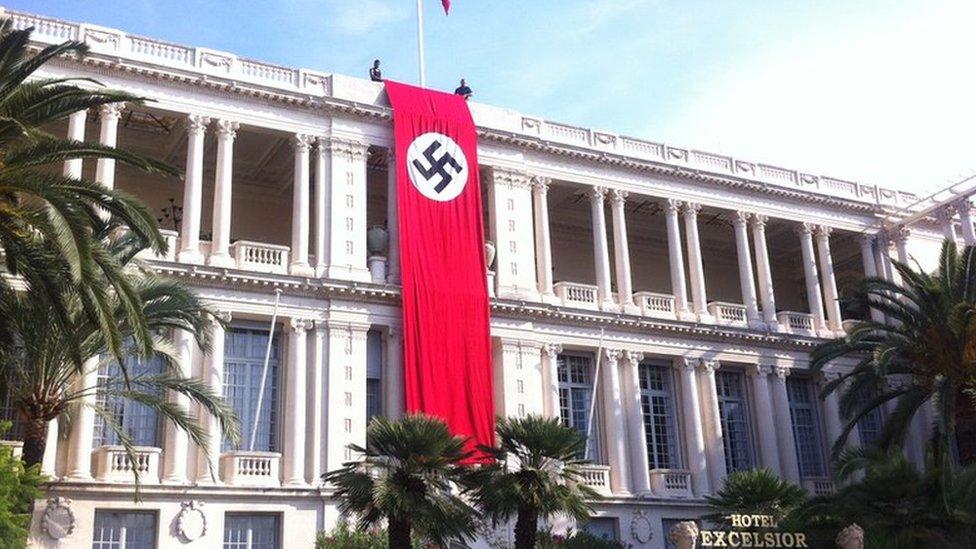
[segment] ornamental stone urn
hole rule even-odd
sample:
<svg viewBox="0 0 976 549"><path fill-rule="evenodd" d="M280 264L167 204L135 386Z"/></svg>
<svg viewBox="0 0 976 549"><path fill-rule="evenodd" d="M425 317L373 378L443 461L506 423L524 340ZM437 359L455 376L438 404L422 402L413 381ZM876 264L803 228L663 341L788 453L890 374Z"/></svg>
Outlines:
<svg viewBox="0 0 976 549"><path fill-rule="evenodd" d="M486 265L489 270L491 269L495 257L496 251L494 243L490 240L486 240L485 243Z"/></svg>
<svg viewBox="0 0 976 549"><path fill-rule="evenodd" d="M839 549L863 549L864 543L864 533L862 528L854 522L852 524L840 531L835 540L836 544Z"/></svg>
<svg viewBox="0 0 976 549"><path fill-rule="evenodd" d="M697 525L694 521L683 521L674 525L670 530L668 534L668 540L678 549L695 549L697 545L697 540L699 533L699 529Z"/></svg>
<svg viewBox="0 0 976 549"><path fill-rule="evenodd" d="M386 248L388 244L388 232L385 226L376 225L371 227L367 231L367 248L370 255L380 255Z"/></svg>

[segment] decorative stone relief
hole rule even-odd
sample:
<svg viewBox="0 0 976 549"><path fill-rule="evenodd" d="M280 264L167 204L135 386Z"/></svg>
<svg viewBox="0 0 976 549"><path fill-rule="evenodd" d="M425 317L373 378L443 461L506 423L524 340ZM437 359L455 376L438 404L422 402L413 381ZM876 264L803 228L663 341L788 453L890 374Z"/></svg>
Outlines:
<svg viewBox="0 0 976 549"><path fill-rule="evenodd" d="M632 538L636 543L645 544L653 540L653 530L651 522L647 515L646 511L642 510L636 510L632 516L630 529Z"/></svg>
<svg viewBox="0 0 976 549"><path fill-rule="evenodd" d="M74 531L75 523L75 517L73 512L70 507L71 500L63 497L50 498L47 502L47 506L41 521L41 526L44 532L52 539L59 540L69 536Z"/></svg>
<svg viewBox="0 0 976 549"><path fill-rule="evenodd" d="M669 541L674 544L677 549L695 549L699 533L699 529L696 523L692 521L682 521L673 526L667 535Z"/></svg>
<svg viewBox="0 0 976 549"><path fill-rule="evenodd" d="M195 501L187 501L181 503L182 508L177 517L177 522L176 529L178 535L188 542L190 542L201 538L205 535L207 527L206 515L202 511L203 502Z"/></svg>

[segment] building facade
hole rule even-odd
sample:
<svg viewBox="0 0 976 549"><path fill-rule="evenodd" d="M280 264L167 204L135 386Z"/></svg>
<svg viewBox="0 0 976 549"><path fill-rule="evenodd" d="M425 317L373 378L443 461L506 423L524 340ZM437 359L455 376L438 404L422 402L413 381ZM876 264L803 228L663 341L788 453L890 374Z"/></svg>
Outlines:
<svg viewBox="0 0 976 549"><path fill-rule="evenodd" d="M594 520L585 526L554 520L552 528L583 527L639 547L663 547L670 524L703 514L703 496L718 490L729 472L764 466L818 494L834 489L827 453L843 427L835 396L817 396L824 379L809 372L809 351L822 340L843 333L845 320L869 314L846 309L837 298L864 275L892 276L891 258L933 264L943 235L975 241L968 202L904 228L880 230L884 222L924 205L908 193L551 121L471 102L478 133L485 225L495 256L486 275L491 301L495 401L498 415L545 414L586 433L592 423L586 482L602 494ZM158 212L170 247L165 255L144 257L156 270L193 286L228 324L216 324L214 349L204 355L186 334L176 334L183 373L203 378L228 399L241 417L244 440L238 446L221 439L213 418L199 414L212 438L206 452L136 402L105 402L138 443L138 460L130 462L109 430L83 408L67 430L53 421L44 470L57 480L47 500L37 505L33 544L38 547L311 547L316 533L337 524L336 502L320 477L352 457L348 444L363 444L369 417L402 415L403 401L395 184L388 167L393 143L391 113L382 85L353 77L272 65L213 50L176 45L111 29L7 10L17 28L33 27L36 45L81 39L92 47L86 59L61 59L43 68L45 77L84 76L152 100L144 105L114 105L72 116L51 132L150 154L185 169L184 180L147 175L107 160L69 162L63 169L134 195ZM873 441L885 417L867 417L851 435L850 444ZM510 527L486 530L476 547L509 539ZM907 446L911 458L920 460L924 422L920 421ZM131 469L141 471L140 501L135 501ZM152 362L129 365L140 372L161 368ZM114 374L103 368L85 382ZM850 365L838 362L827 378Z"/></svg>

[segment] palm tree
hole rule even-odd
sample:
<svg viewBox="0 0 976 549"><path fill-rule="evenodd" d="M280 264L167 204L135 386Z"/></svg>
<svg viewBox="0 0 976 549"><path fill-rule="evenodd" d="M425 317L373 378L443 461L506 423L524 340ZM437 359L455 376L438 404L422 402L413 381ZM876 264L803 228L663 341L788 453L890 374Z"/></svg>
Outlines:
<svg viewBox="0 0 976 549"><path fill-rule="evenodd" d="M126 93L104 89L98 82L88 79L37 77L36 72L46 63L60 56L85 54L88 47L76 40L48 46L31 55L27 47L32 29L14 30L10 20L0 20L0 242L7 271L26 281L34 298L45 300L50 308L49 321L61 323L64 329L70 324L74 308L81 307L87 315L97 320L106 336L109 350L121 360L124 338L113 328L117 305L125 308L132 326L131 340L144 355L152 350L151 334L140 314L139 296L129 284L115 256L106 250L102 241L93 237L93 220L110 215L146 247L162 252L166 247L154 217L139 201L83 178L60 175L59 165L68 159L111 158L149 172L178 175L178 170L160 162L116 148L58 138L42 128L75 113L115 102L142 103L142 99ZM63 276L68 276L74 291L70 300L63 295ZM0 285L9 289L11 282L4 276Z"/></svg>
<svg viewBox="0 0 976 549"><path fill-rule="evenodd" d="M506 521L515 515L515 549L530 549L535 547L539 520L561 512L583 523L590 518L591 508L588 502L599 498L597 493L582 483L584 466L587 462L578 457L584 455L586 440L577 430L564 426L556 419L533 415L522 418L499 418L496 425L497 448L481 448L497 460L472 472L469 481L470 489L479 507L495 522Z"/></svg>
<svg viewBox="0 0 976 549"><path fill-rule="evenodd" d="M458 494L463 477L467 474L463 464L472 455L464 450L465 439L451 435L445 423L439 419L417 414L393 421L380 417L373 418L367 430L365 448L350 444L352 451L362 454L362 458L324 475L325 481L332 484L342 512L357 514L360 528L367 528L387 519L389 548L410 548L413 532L443 547L453 540L471 539L475 528L472 509Z"/></svg>
<svg viewBox="0 0 976 549"><path fill-rule="evenodd" d="M817 372L839 357L850 357L858 361L854 369L825 385L823 394L840 391L840 409L846 421L841 435L834 445L834 457L840 454L849 433L865 415L893 400L895 404L878 444L884 450L900 447L915 416L930 402L934 427L932 450L936 468L948 474L952 466L951 449L955 431L955 419L960 408L973 405L964 395L972 396L976 381L976 247L966 247L959 253L953 241L945 241L941 251L938 268L934 274L895 261L894 266L901 278L900 284L874 278L865 279L850 299L863 308L872 307L888 317L887 324L868 320L855 321L845 337L821 344L811 355L812 367Z"/></svg>
<svg viewBox="0 0 976 549"><path fill-rule="evenodd" d="M746 471L737 471L728 475L722 488L716 494L705 496L706 501L713 512L703 518L710 521L729 526L729 515L738 514L751 514L773 516L779 523L785 520L806 501L807 494L804 489L778 477L768 469L755 469Z"/></svg>
<svg viewBox="0 0 976 549"><path fill-rule="evenodd" d="M65 322L51 322L49 304L34 297L34 292L20 292L0 284L0 334L10 336L0 342L0 384L7 388L23 425L23 458L28 466L41 462L44 452L49 421L64 415L77 406L88 406L115 432L128 453L133 457L130 437L110 411L95 403L96 392L110 399L129 399L154 409L188 434L192 441L205 449L207 435L189 412L165 397L171 392L184 395L214 416L227 436L236 441L238 426L233 410L203 381L182 376L175 366L175 353L169 334L175 330L184 330L194 335L198 345L206 352L210 344L210 324L214 317L193 292L177 281L157 276L136 257L142 242L133 232L119 230L123 227L111 220L99 227L95 236L121 268L121 274L139 306L137 314L150 334L148 352L134 342L136 335L128 304L118 291L105 293L108 318L92 318L83 306L81 292L72 291L69 277L60 277L66 316ZM124 361L119 361L112 352L110 338L102 327L106 324L127 343L121 354L142 359L161 358L168 367L160 374L130 376ZM84 385L85 376L108 361L118 363L121 375L96 385ZM52 266L64 265L52 258Z"/></svg>

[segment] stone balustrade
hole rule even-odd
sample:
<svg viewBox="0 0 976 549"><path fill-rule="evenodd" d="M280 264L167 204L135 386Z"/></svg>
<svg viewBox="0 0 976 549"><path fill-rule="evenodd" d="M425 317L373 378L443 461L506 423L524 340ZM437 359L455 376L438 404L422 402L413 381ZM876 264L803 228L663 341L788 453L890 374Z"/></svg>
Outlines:
<svg viewBox="0 0 976 549"><path fill-rule="evenodd" d="M829 495L835 492L835 484L832 478L826 477L810 477L802 479L802 487L806 489L812 496L820 496Z"/></svg>
<svg viewBox="0 0 976 549"><path fill-rule="evenodd" d="M777 320L781 328L785 331L792 334L812 336L816 335L814 325L814 318L812 314L789 311L781 311L777 313Z"/></svg>
<svg viewBox="0 0 976 549"><path fill-rule="evenodd" d="M289 247L277 245L244 240L238 240L231 245L231 253L239 269L259 272L283 274L287 274L289 261Z"/></svg>
<svg viewBox="0 0 976 549"><path fill-rule="evenodd" d="M744 305L733 303L714 301L707 304L707 309L710 315L715 318L717 323L722 325L743 327L747 325L746 309Z"/></svg>
<svg viewBox="0 0 976 549"><path fill-rule="evenodd" d="M142 483L159 483L159 466L161 449L154 447L137 447L133 449L134 455L130 457L123 446L109 445L99 447L93 452L93 456L96 480L107 482L132 482L134 473L138 473Z"/></svg>
<svg viewBox="0 0 976 549"><path fill-rule="evenodd" d="M13 457L18 458L22 456L23 450L23 441L16 441L0 440L0 447L7 448L11 448Z"/></svg>
<svg viewBox="0 0 976 549"><path fill-rule="evenodd" d="M593 489L600 494L606 496L611 496L610 481L610 466L602 465L589 464L582 467L583 471L582 483L587 486Z"/></svg>
<svg viewBox="0 0 976 549"><path fill-rule="evenodd" d="M652 492L657 496L663 497L680 498L689 498L693 496L691 485L691 472L687 470L663 469L652 469L650 472L650 479Z"/></svg>
<svg viewBox="0 0 976 549"><path fill-rule="evenodd" d="M658 318L675 319L675 313L674 296L670 294L665 294L650 292L638 292L634 294L635 300L641 309L641 313L645 316Z"/></svg>
<svg viewBox="0 0 976 549"><path fill-rule="evenodd" d="M280 485L280 466L281 454L274 452L240 451L231 451L221 455L220 460L221 479L227 484L237 486L260 486L268 487Z"/></svg>
<svg viewBox="0 0 976 549"><path fill-rule="evenodd" d="M556 282L553 287L555 294L564 306L586 308L595 310L599 308L598 299L598 288L594 285L574 283L572 282Z"/></svg>

